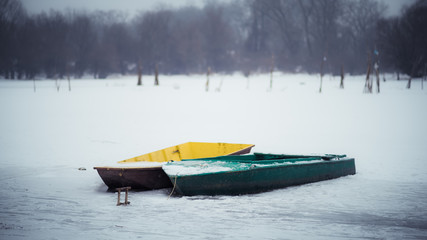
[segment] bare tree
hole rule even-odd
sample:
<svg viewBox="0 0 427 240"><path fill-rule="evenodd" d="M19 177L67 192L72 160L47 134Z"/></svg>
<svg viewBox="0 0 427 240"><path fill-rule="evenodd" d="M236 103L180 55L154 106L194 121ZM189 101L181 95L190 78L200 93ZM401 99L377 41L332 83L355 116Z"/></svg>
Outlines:
<svg viewBox="0 0 427 240"><path fill-rule="evenodd" d="M16 63L17 68L18 72L18 78L20 79L25 77L27 79L34 79L37 74L41 72L42 66L40 59L42 49L40 48L41 44L41 40L35 19L30 18L26 18L23 23L20 27L17 33L17 39L16 44L21 47L15 49Z"/></svg>
<svg viewBox="0 0 427 240"><path fill-rule="evenodd" d="M0 74L4 74L5 78L9 78L14 79L17 66L17 58L16 54L18 49L17 43L17 35L20 27L25 21L26 15L24 10L19 0L0 0L0 37L1 41L0 48Z"/></svg>
<svg viewBox="0 0 427 240"><path fill-rule="evenodd" d="M372 93L372 79L371 81L372 64L371 54L369 51L368 56L368 63L366 75L366 79L364 88L364 92L367 93Z"/></svg>
<svg viewBox="0 0 427 240"><path fill-rule="evenodd" d="M241 70L248 76L251 72L258 71L269 72L271 63L271 55L275 56L275 68L280 70L314 72L339 74L343 66L349 73L363 73L366 69L366 52L372 53L376 45L381 53L381 71L396 69L413 77L421 76L427 60L426 33L427 12L426 2L421 0L406 9L401 17L387 19L383 17L384 5L375 0L252 0L221 3L210 1L203 8L189 7L174 10L158 9L142 13L129 22L120 12L79 12L73 11L44 13L28 17L18 0L0 0L0 74L6 78L33 78L38 74L44 74L49 78L62 78L71 74L78 77L90 72L97 78L102 78L112 73L141 73L141 65L148 74L156 73L156 64L162 73L204 73L209 66L214 72Z"/></svg>
<svg viewBox="0 0 427 240"><path fill-rule="evenodd" d="M308 52L310 59L313 55L312 44L311 45L312 39L311 41L312 37L310 35L310 29L309 27L312 23L312 15L314 8L314 6L311 0L300 0L298 1L301 11L301 15L303 19L303 25L305 40L307 47Z"/></svg>
<svg viewBox="0 0 427 240"><path fill-rule="evenodd" d="M342 7L344 12L340 20L348 31L346 32L349 37L349 41L351 52L351 58L347 58L349 62L347 63L350 69L358 69L365 65L366 53L367 51L372 52L376 44L377 28L377 24L379 20L383 15L386 9L386 6L374 0L353 0L349 1L344 1Z"/></svg>
<svg viewBox="0 0 427 240"><path fill-rule="evenodd" d="M168 10L160 10L155 12L153 11L148 12L139 16L136 21L136 25L138 37L137 52L145 69L154 72L156 64L162 63L164 66L168 66L169 62L170 50L172 47L170 30L172 16L172 12Z"/></svg>
<svg viewBox="0 0 427 240"><path fill-rule="evenodd" d="M71 33L68 39L73 55L70 57L73 59L74 65L75 75L77 78L81 78L85 72L90 66L90 59L92 56L94 48L94 44L98 41L97 37L92 20L88 14L84 13L77 13L75 12L71 14L72 21L70 28Z"/></svg>
<svg viewBox="0 0 427 240"><path fill-rule="evenodd" d="M283 46L281 50L281 54L276 54L278 63L280 59L282 63L285 62L289 65L291 63L296 62L296 58L299 56L298 52L300 48L300 41L299 41L301 33L298 23L299 12L298 5L296 0L284 0L266 1L258 0L256 5L260 11L272 21L276 26L281 38Z"/></svg>
<svg viewBox="0 0 427 240"><path fill-rule="evenodd" d="M64 15L59 12L51 11L49 14L43 13L39 15L35 16L36 23L38 31L38 35L40 38L40 48L44 50L40 52L40 57L42 60L42 67L47 78L62 78L66 74L67 54L67 39L69 32L69 25Z"/></svg>
<svg viewBox="0 0 427 240"><path fill-rule="evenodd" d="M140 58L137 63L137 69L138 79L137 86L141 86L142 84L142 64Z"/></svg>
<svg viewBox="0 0 427 240"><path fill-rule="evenodd" d="M157 86L159 85L159 76L158 78L159 73L158 68L158 64L156 64L155 67L155 78L154 85Z"/></svg>
<svg viewBox="0 0 427 240"><path fill-rule="evenodd" d="M266 13L262 10L262 1L254 1L249 6L250 16L247 21L247 36L243 46L244 51L240 60L240 69L244 72L246 76L249 76L251 72L259 69L267 71L269 64L272 52L280 52L280 50L273 49L271 42L275 41L276 31L272 30L272 21L267 17Z"/></svg>
<svg viewBox="0 0 427 240"><path fill-rule="evenodd" d="M204 60L203 41L202 16L200 9L193 7L186 8L183 8L176 11L171 22L171 36L174 47L171 50L171 54L170 61L171 65L169 68L172 73L182 73L199 72L197 73L205 72L206 63Z"/></svg>
<svg viewBox="0 0 427 240"><path fill-rule="evenodd" d="M205 61L207 66L211 67L214 72L230 70L231 64L230 58L232 57L232 50L231 46L233 37L233 33L230 26L226 21L224 14L224 10L221 6L211 3L206 6L203 10L202 26L203 32L203 45Z"/></svg>

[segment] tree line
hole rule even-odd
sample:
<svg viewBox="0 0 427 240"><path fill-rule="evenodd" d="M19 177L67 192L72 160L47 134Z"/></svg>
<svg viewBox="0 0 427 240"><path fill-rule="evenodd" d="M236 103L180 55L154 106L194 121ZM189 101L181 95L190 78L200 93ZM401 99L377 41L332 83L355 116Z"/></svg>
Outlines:
<svg viewBox="0 0 427 240"><path fill-rule="evenodd" d="M395 17L385 17L386 5L374 0L237 0L224 3L208 2L201 8L190 6L177 9L160 8L143 12L131 18L119 11L98 11L90 12L69 10L60 12L52 10L34 15L28 15L19 0L0 0L0 76L7 79L33 79L38 76L49 78L81 77L85 74L91 74L96 78L104 78L111 74L136 74L139 70L146 75L158 71L164 74L181 74L206 73L208 68L215 72L228 72L241 71L248 75L254 72L267 72L273 67L280 71L339 74L343 69L350 74L363 74L376 56L382 71L396 71L416 77L426 74L427 62L427 1L420 0L402 10L402 15Z"/></svg>

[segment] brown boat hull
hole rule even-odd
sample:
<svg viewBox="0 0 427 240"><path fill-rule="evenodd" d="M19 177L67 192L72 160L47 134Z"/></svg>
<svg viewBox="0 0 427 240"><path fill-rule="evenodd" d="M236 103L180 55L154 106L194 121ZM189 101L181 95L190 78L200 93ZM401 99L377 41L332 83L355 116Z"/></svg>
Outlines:
<svg viewBox="0 0 427 240"><path fill-rule="evenodd" d="M163 170L161 166L156 167L94 167L98 172L104 183L111 189L125 187L131 187L132 189L143 190L151 190L165 188L169 188L173 186L169 178ZM227 154L228 155L238 155L250 153L251 150L254 145L249 145L237 151ZM168 154L173 154L176 152L172 149L168 148ZM121 162L129 161L130 162L135 162L135 159L129 159L132 161L126 160ZM224 143L220 144L223 148ZM218 147L217 144L214 144L215 147ZM162 149L162 155L164 152ZM151 155L150 158L146 157L151 160Z"/></svg>
<svg viewBox="0 0 427 240"><path fill-rule="evenodd" d="M134 167L130 168L110 167L95 167L95 168L105 184L110 188L131 187L132 189L145 190L150 190L173 187L169 178L162 169L162 167L158 167Z"/></svg>

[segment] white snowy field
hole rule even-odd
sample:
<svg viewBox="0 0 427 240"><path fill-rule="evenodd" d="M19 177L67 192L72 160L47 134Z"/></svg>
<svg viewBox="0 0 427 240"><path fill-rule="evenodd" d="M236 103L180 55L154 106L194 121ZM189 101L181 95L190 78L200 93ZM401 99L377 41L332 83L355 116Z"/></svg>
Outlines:
<svg viewBox="0 0 427 240"><path fill-rule="evenodd" d="M143 76L143 86L136 86L136 77L120 77L104 80L72 80L72 91L68 91L67 81L61 80L59 92L52 80L37 80L34 93L32 81L0 81L0 239L283 239L427 239L427 89L422 90L420 81L415 79L410 90L406 89L406 81L397 81L391 74L381 85L381 94L363 94L364 76L346 76L344 89L339 89L339 77L324 76L322 93L319 93L320 76L301 74L295 75L275 73L271 91L269 74L246 77L238 74L231 76L215 75L211 77L209 92L205 90L206 76L160 76L160 86L153 86L153 76ZM170 189L129 193L130 206L116 206L117 194L109 192L93 167L114 164L118 161L188 141L223 142L256 144L252 152L309 154L314 153L330 153L345 154L356 159L356 175L253 195L204 197L168 197ZM88 170L80 171L81 166Z"/></svg>

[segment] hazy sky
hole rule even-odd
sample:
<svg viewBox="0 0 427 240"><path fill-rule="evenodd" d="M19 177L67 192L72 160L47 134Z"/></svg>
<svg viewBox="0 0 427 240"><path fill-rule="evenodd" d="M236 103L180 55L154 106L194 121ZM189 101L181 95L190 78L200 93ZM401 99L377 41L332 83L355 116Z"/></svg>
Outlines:
<svg viewBox="0 0 427 240"><path fill-rule="evenodd" d="M50 9L61 10L59 11L65 10L68 8L70 9L83 10L83 9L91 11L96 10L102 10L106 11L111 10L117 10L127 12L132 15L141 10L148 10L155 9L160 6L171 7L179 7L188 5L199 6L203 6L205 1L201 0L21 0L24 6L30 14L37 13L44 11L49 11Z"/></svg>
<svg viewBox="0 0 427 240"><path fill-rule="evenodd" d="M417 0L379 0L377 1L382 2L388 5L388 10L386 14L390 16L391 15L398 15L402 12L401 11L402 6L407 5L409 5L415 2Z"/></svg>
<svg viewBox="0 0 427 240"><path fill-rule="evenodd" d="M127 12L131 15L133 15L140 10L150 10L160 6L173 7L177 7L189 5L203 6L206 0L21 0L24 6L30 14L38 13L52 9L63 11L68 8L80 10L85 9L90 11L97 10L118 10ZM400 8L405 4L410 4L416 0L379 0L389 5L387 15L396 15L400 12ZM230 1L228 0L215 0L218 1Z"/></svg>

